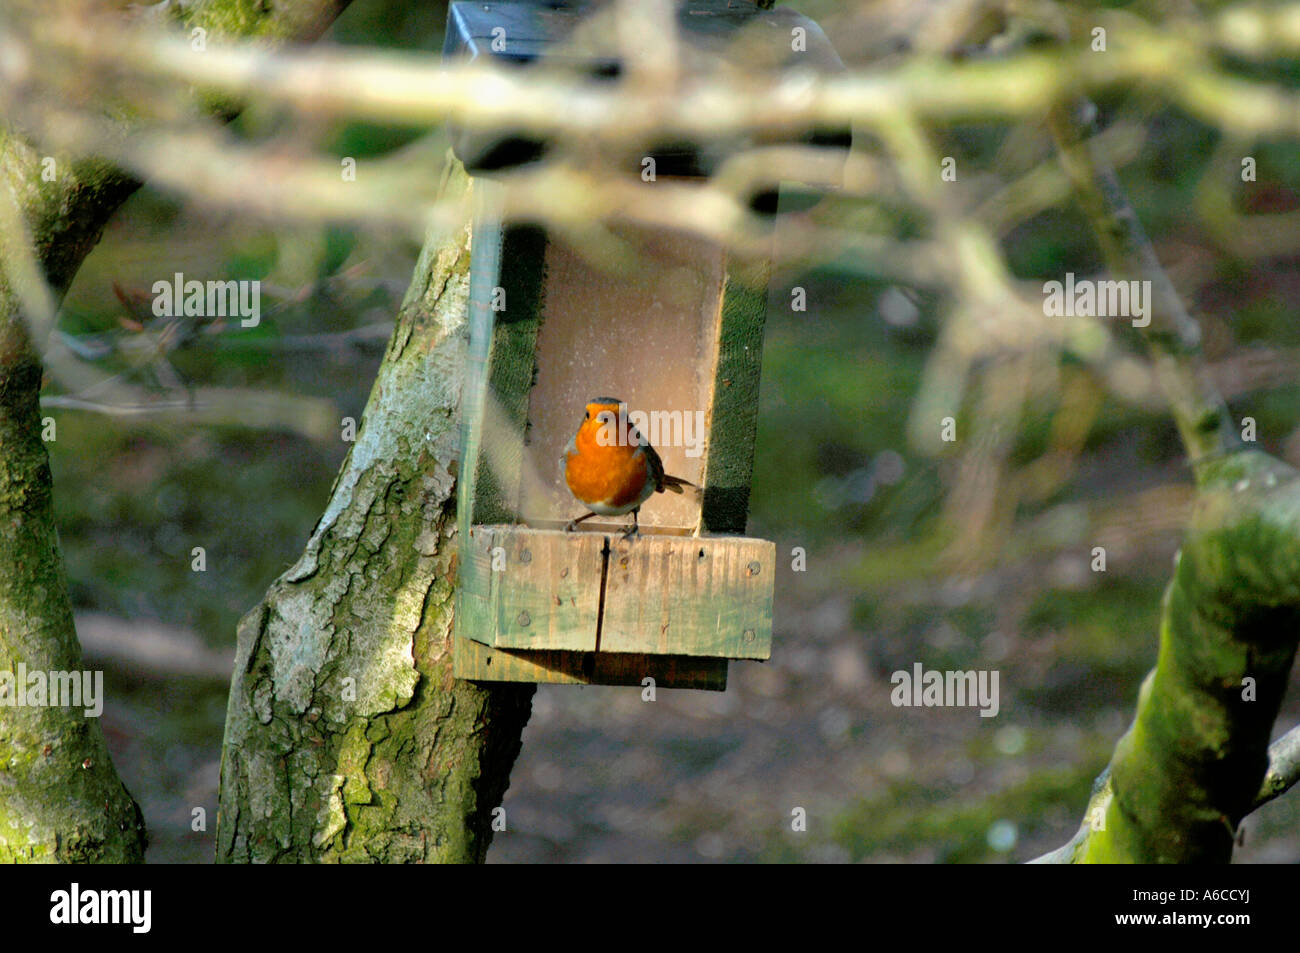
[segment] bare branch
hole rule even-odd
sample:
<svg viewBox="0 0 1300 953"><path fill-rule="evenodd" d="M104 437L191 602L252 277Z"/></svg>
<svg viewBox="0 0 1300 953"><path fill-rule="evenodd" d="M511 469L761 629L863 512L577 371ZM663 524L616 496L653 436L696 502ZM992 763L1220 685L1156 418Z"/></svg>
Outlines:
<svg viewBox="0 0 1300 953"><path fill-rule="evenodd" d="M1254 810L1285 793L1300 780L1300 726L1296 726L1268 747L1269 764L1259 793L1252 808Z"/></svg>

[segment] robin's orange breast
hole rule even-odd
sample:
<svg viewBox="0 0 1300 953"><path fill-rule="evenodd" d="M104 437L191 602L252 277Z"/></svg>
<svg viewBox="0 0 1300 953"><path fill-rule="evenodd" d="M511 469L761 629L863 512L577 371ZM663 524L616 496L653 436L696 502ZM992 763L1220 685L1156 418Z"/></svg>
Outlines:
<svg viewBox="0 0 1300 953"><path fill-rule="evenodd" d="M588 505L612 509L630 508L644 500L649 471L644 455L636 453L634 448L615 446L589 446L579 451L566 453L565 476L567 485L576 498Z"/></svg>

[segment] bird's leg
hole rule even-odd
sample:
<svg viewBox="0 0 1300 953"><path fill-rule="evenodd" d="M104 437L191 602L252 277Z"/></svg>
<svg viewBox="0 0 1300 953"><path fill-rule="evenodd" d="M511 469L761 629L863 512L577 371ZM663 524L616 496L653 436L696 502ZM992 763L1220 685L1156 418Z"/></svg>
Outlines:
<svg viewBox="0 0 1300 953"><path fill-rule="evenodd" d="M589 512L585 515L570 521L565 528L566 533L575 531L578 524L597 515L595 512Z"/></svg>
<svg viewBox="0 0 1300 953"><path fill-rule="evenodd" d="M639 528L638 521L639 507L632 510L633 521L631 527L624 533L622 539L627 540L639 535Z"/></svg>

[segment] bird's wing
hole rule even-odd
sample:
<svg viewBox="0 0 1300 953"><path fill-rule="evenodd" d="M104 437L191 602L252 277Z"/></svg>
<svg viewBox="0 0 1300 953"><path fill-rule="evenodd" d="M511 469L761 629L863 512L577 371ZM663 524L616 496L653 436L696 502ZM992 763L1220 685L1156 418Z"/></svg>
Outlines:
<svg viewBox="0 0 1300 953"><path fill-rule="evenodd" d="M665 471L661 460L655 448L647 442L642 442L641 449L645 455L651 482L657 492L663 492Z"/></svg>
<svg viewBox="0 0 1300 953"><path fill-rule="evenodd" d="M664 473L663 465L658 453L638 428L628 422L628 439L638 447L636 453L642 453L646 460L652 483L657 492L662 489Z"/></svg>
<svg viewBox="0 0 1300 953"><path fill-rule="evenodd" d="M570 440L564 452L558 457L558 468L561 478L565 478L568 464L569 457L577 454L576 435L570 439Z"/></svg>

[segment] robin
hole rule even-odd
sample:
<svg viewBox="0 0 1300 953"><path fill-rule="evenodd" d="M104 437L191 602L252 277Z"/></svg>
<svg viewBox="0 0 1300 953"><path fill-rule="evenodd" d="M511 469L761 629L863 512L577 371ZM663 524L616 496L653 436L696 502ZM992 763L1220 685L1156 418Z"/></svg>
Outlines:
<svg viewBox="0 0 1300 953"><path fill-rule="evenodd" d="M633 521L623 538L629 538L639 533L637 520L640 507L653 493L667 490L680 494L694 485L680 478L665 474L662 462L657 452L639 431L627 421L626 405L618 398L596 398L586 404L585 415L563 458L565 480L573 496L591 511L570 522L565 529L572 532L580 522L595 516L614 516L632 513ZM626 439L618 439L625 433Z"/></svg>

